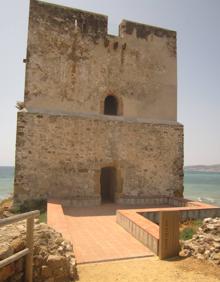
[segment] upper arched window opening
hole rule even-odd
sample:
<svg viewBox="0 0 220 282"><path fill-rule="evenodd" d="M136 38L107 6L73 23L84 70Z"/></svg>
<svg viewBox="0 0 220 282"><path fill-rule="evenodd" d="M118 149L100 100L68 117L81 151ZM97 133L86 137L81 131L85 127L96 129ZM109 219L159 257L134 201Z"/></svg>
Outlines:
<svg viewBox="0 0 220 282"><path fill-rule="evenodd" d="M118 101L116 97L112 95L110 95L106 97L104 103L104 114L107 115L118 115Z"/></svg>

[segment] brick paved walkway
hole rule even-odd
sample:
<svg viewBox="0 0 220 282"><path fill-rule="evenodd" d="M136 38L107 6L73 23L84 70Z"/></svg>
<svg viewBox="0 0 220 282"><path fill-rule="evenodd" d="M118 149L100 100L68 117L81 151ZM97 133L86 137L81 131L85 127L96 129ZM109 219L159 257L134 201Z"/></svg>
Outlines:
<svg viewBox="0 0 220 282"><path fill-rule="evenodd" d="M116 218L115 211L124 207L112 204L106 204L98 207L88 208L63 208L57 203L51 201L48 205L48 224L53 227L58 231L62 233L65 238L70 240L73 244L76 257L78 263L85 263L132 258L144 257L153 255L151 251L139 242L120 226L116 222Z"/></svg>

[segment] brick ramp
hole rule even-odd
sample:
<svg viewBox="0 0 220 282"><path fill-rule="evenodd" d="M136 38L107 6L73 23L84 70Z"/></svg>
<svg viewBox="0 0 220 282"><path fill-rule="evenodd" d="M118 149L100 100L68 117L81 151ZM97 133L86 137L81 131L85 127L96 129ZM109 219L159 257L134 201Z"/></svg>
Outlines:
<svg viewBox="0 0 220 282"><path fill-rule="evenodd" d="M153 254L149 249L139 242L120 226L116 222L116 209L121 208L116 205L108 204L97 207L77 208L62 208L62 205L55 201L49 201L47 208L47 220L49 225L63 234L64 238L69 239L73 245L76 258L78 264L87 263L134 258L139 258L153 256Z"/></svg>

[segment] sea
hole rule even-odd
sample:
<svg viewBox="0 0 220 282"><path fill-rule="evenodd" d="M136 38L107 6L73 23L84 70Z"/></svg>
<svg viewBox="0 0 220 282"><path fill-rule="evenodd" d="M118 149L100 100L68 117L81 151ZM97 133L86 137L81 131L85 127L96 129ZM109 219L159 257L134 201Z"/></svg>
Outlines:
<svg viewBox="0 0 220 282"><path fill-rule="evenodd" d="M218 206L220 206L220 173L202 172L196 172L184 171L184 196L185 198L204 202ZM14 167L4 167L0 166L0 200L8 197L12 194L13 190L14 172Z"/></svg>

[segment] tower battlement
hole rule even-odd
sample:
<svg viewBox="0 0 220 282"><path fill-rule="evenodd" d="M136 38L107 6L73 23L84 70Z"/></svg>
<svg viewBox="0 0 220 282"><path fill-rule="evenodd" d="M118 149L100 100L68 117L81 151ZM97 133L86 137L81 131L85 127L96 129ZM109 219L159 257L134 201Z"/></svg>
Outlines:
<svg viewBox="0 0 220 282"><path fill-rule="evenodd" d="M44 2L37 0L30 0L30 17L38 15L38 20L43 18L47 21L54 25L58 24L66 26L68 24L73 27L77 26L82 33L95 36L108 36L108 16L103 14L96 13L68 7ZM147 25L142 23L134 22L124 19L119 25L119 37L127 35L131 35L135 33L138 39L139 38L147 39L148 35L154 35L160 37L176 38L176 32L171 30L166 29L154 26Z"/></svg>
<svg viewBox="0 0 220 282"><path fill-rule="evenodd" d="M116 98L120 108L118 112L121 116L138 117L168 121L176 121L177 113L176 51L176 32L125 20L120 24L118 37L107 34L108 20L107 16L42 2L35 0L31 0L29 21L27 55L25 94L24 104L28 111L35 112L39 111L69 113L79 112L103 114L105 96L112 95Z"/></svg>

